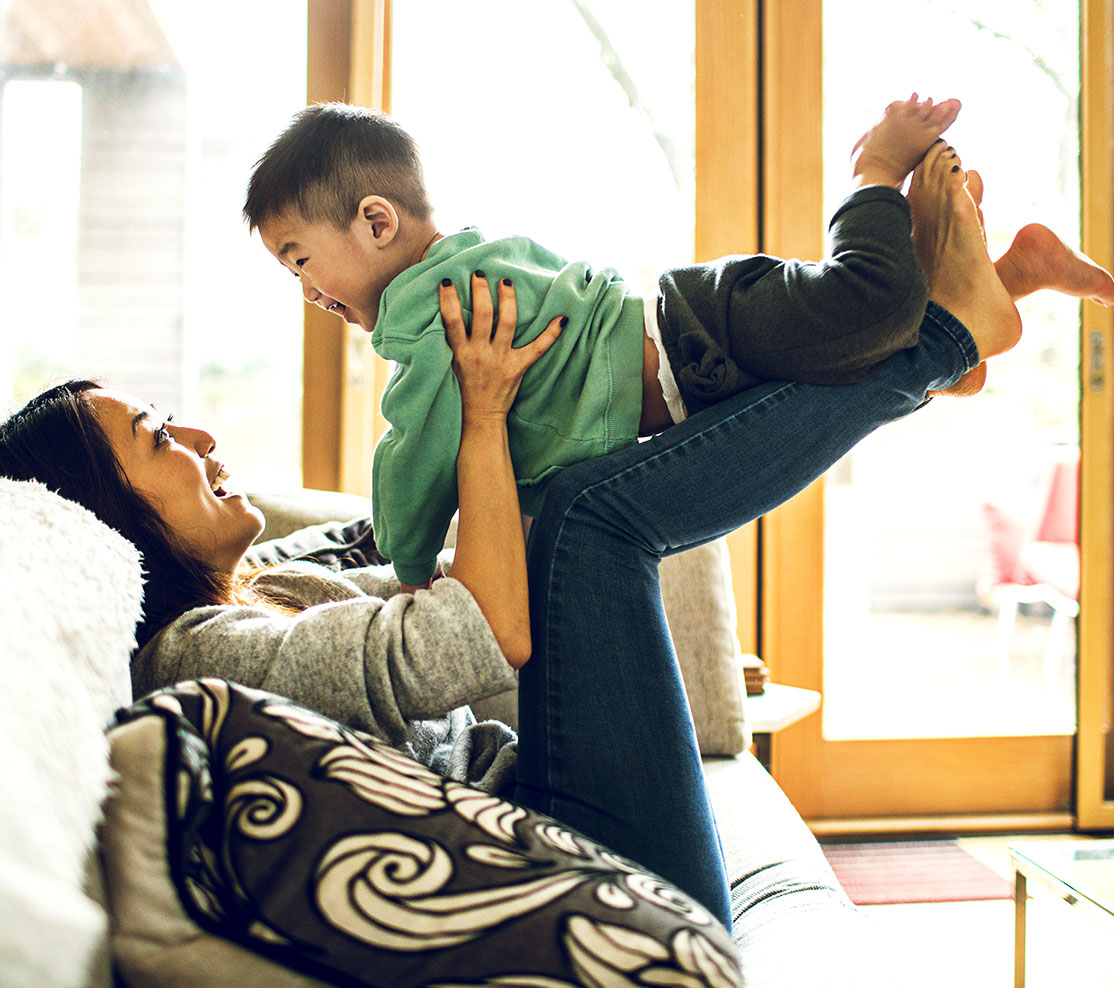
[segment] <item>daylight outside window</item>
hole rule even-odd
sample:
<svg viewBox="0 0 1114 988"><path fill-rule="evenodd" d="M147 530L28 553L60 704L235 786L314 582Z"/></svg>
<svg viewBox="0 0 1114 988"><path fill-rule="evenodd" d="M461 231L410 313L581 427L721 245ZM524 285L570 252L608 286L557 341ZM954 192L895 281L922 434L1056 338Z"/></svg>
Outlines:
<svg viewBox="0 0 1114 988"><path fill-rule="evenodd" d="M1078 580L1077 524L1080 307L1077 300L1043 291L1018 303L1025 329L1021 345L990 363L985 393L970 399L939 398L907 419L870 436L830 471L825 488L825 611L824 734L831 739L1074 733L1075 727L1075 614ZM965 105L946 138L984 181L983 213L990 256L998 259L1022 224L1039 220L1076 247L1080 236L1079 109L1079 5L1003 0L910 0L901 13L919 32L916 46L881 45L865 28L876 23L892 31L892 6L877 0L826 0L824 11L825 215L830 215L847 189L847 150L890 100L909 96L959 97ZM1034 572L1048 580L1047 592L1034 590Z"/></svg>
<svg viewBox="0 0 1114 988"><path fill-rule="evenodd" d="M183 421L202 424L215 434L222 456L242 484L259 487L300 484L302 310L300 293L277 280L274 262L240 220L243 192L252 164L305 100L306 0L177 3L172 0L50 0L11 0L0 26L0 321L0 405L9 411L43 388L71 376L90 376L133 392Z"/></svg>
<svg viewBox="0 0 1114 988"><path fill-rule="evenodd" d="M637 294L656 292L657 277L665 268L692 262L693 243L694 133L694 18L692 1L656 6L652 18L626 0L487 0L465 4L452 0L408 0L393 7L391 112L419 141L439 231L448 234L474 224L489 238L520 234L567 258L615 268Z"/></svg>

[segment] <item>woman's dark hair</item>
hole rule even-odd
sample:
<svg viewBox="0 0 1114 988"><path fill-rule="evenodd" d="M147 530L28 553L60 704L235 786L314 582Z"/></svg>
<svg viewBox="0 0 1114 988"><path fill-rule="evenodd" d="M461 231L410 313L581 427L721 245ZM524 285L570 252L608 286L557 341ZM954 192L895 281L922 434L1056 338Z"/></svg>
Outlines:
<svg viewBox="0 0 1114 988"><path fill-rule="evenodd" d="M151 504L130 486L86 392L102 386L90 380L69 380L38 395L0 425L0 475L13 479L38 481L62 497L80 504L131 542L142 553L145 576L143 616L135 634L141 648L159 629L192 607L237 602L236 579L190 556Z"/></svg>

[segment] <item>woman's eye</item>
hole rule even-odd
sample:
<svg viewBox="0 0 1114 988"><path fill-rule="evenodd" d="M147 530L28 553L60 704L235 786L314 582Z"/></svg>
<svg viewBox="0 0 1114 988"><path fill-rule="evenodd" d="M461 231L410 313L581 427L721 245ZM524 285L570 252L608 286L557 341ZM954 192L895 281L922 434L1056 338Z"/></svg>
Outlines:
<svg viewBox="0 0 1114 988"><path fill-rule="evenodd" d="M167 427L168 423L172 420L173 416L171 413L156 432L155 441L156 447L159 447L170 441L172 437Z"/></svg>
<svg viewBox="0 0 1114 988"><path fill-rule="evenodd" d="M304 258L298 259L294 262L297 268L302 268L309 258L308 257Z"/></svg>

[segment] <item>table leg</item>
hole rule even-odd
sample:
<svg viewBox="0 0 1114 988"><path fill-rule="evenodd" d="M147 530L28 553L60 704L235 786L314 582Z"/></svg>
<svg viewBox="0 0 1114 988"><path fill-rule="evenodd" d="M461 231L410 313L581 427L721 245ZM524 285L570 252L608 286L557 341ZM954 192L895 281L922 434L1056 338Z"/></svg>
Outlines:
<svg viewBox="0 0 1114 988"><path fill-rule="evenodd" d="M772 754L772 734L765 732L754 733L752 737L755 753L757 759L767 772L771 772Z"/></svg>
<svg viewBox="0 0 1114 988"><path fill-rule="evenodd" d="M1014 988L1024 988L1025 980L1027 881L1026 876L1019 871L1015 871L1015 884L1014 893L1015 915L1014 960Z"/></svg>

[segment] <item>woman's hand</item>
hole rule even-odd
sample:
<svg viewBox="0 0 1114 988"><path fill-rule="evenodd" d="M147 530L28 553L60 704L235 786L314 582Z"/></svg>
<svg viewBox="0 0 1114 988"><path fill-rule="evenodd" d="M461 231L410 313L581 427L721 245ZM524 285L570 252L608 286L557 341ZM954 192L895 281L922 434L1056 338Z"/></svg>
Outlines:
<svg viewBox="0 0 1114 988"><path fill-rule="evenodd" d="M465 325L457 292L449 278L442 282L440 289L440 308L453 358L453 369L460 385L464 420L490 417L505 419L525 373L554 343L568 319L555 318L535 340L519 348L512 346L517 319L515 292L509 279L501 279L497 286L499 315L492 331L494 316L488 282L480 271L471 277L471 294L474 312L471 333Z"/></svg>
<svg viewBox="0 0 1114 988"><path fill-rule="evenodd" d="M499 314L493 328L494 316L487 280L478 272L470 279L474 312L471 331L465 325L457 293L451 282L440 287L440 306L462 399L462 430L457 465L459 515L455 556L451 575L468 589L480 608L510 666L520 668L528 659L532 650L524 538L515 479L510 455L506 418L526 370L555 342L566 320L554 319L534 341L518 349L512 346L517 314L513 286L505 279L498 286Z"/></svg>

